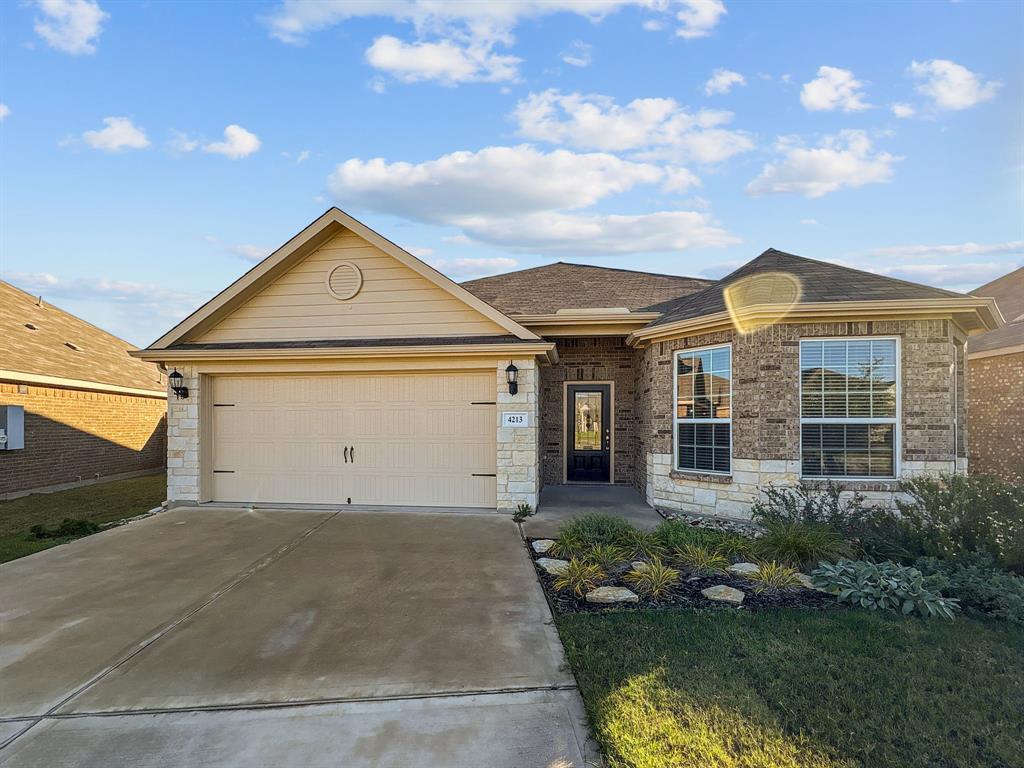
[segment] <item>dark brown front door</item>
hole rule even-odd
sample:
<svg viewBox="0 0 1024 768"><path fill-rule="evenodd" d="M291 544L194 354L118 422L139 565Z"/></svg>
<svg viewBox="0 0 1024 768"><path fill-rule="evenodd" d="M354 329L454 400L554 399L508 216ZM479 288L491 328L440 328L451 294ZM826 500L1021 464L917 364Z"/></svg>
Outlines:
<svg viewBox="0 0 1024 768"><path fill-rule="evenodd" d="M566 419L567 481L610 482L610 448L611 438L610 405L610 387L606 384L575 384L567 386Z"/></svg>

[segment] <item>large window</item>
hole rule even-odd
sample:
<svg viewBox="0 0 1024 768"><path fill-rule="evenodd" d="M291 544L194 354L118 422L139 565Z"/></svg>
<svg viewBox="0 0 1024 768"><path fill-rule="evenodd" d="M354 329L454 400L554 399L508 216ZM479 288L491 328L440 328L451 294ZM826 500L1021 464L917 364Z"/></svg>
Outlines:
<svg viewBox="0 0 1024 768"><path fill-rule="evenodd" d="M724 474L731 473L731 347L727 345L705 349L678 351L675 356L675 464L677 470Z"/></svg>
<svg viewBox="0 0 1024 768"><path fill-rule="evenodd" d="M801 448L802 474L806 477L895 477L898 440L898 348L896 339L866 339L808 340L800 343L801 381Z"/></svg>

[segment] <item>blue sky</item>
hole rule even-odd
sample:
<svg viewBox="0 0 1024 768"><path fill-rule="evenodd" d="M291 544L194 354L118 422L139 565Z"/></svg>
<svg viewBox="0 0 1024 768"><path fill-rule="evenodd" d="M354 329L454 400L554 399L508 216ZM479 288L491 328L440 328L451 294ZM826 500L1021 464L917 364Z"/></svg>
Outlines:
<svg viewBox="0 0 1024 768"><path fill-rule="evenodd" d="M713 0L522 0L494 3L389 1L202 3L45 0L0 4L0 276L142 346L335 203L458 280L560 260L717 278L768 247L965 291L1024 264L1024 45L1024 4L1013 2L852 3L744 3Z"/></svg>

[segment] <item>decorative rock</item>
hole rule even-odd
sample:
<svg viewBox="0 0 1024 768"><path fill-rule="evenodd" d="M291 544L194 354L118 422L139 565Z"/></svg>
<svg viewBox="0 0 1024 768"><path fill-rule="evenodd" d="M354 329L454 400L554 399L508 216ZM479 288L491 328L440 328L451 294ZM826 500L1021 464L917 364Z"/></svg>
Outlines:
<svg viewBox="0 0 1024 768"><path fill-rule="evenodd" d="M564 572L568 565L568 561L559 559L545 558L540 558L536 560L537 565L543 569L548 573L552 575L560 575Z"/></svg>
<svg viewBox="0 0 1024 768"><path fill-rule="evenodd" d="M758 574L761 567L754 563L746 562L741 562L732 565L727 568L729 574L746 577Z"/></svg>
<svg viewBox="0 0 1024 768"><path fill-rule="evenodd" d="M817 587L813 582L810 576L802 573L799 573L795 576L803 588L820 592L826 594L837 594L836 592Z"/></svg>
<svg viewBox="0 0 1024 768"><path fill-rule="evenodd" d="M638 560L631 563L631 570L638 572L644 572L648 570L650 566L646 561L642 561Z"/></svg>
<svg viewBox="0 0 1024 768"><path fill-rule="evenodd" d="M705 598L710 600L727 603L736 606L742 605L745 595L742 591L725 585L719 585L703 589L701 593Z"/></svg>
<svg viewBox="0 0 1024 768"><path fill-rule="evenodd" d="M536 553L541 554L547 553L555 543L555 541L551 539L540 539L532 542L531 546Z"/></svg>
<svg viewBox="0 0 1024 768"><path fill-rule="evenodd" d="M638 596L630 590L623 587L601 586L586 594L586 601L592 603L608 604L622 602L629 602L634 603L638 602Z"/></svg>

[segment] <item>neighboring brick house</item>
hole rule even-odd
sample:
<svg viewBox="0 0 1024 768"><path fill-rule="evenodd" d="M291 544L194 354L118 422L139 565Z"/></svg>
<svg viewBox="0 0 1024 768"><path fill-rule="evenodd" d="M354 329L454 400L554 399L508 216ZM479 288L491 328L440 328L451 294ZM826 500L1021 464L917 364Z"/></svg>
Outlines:
<svg viewBox="0 0 1024 768"><path fill-rule="evenodd" d="M178 369L190 394L169 404L169 498L181 502L408 504L512 510L519 504L537 505L543 484L612 483L635 486L652 505L672 510L742 517L765 484L835 480L882 502L892 499L902 478L921 473L962 472L967 469L963 352L967 337L997 328L1002 323L994 302L769 250L719 281L561 263L456 284L350 216L334 207L148 348L133 354Z"/></svg>
<svg viewBox="0 0 1024 768"><path fill-rule="evenodd" d="M995 299L1006 322L1005 326L970 339L968 343L968 405L970 437L969 450L971 472L990 474L1011 482L1024 483L1024 266L973 291L973 295Z"/></svg>
<svg viewBox="0 0 1024 768"><path fill-rule="evenodd" d="M160 471L165 466L166 378L156 365L132 358L128 353L133 348L126 342L0 280L0 405L24 406L24 449L0 451L0 499L86 484L97 481Z"/></svg>

